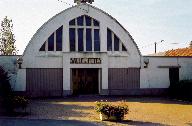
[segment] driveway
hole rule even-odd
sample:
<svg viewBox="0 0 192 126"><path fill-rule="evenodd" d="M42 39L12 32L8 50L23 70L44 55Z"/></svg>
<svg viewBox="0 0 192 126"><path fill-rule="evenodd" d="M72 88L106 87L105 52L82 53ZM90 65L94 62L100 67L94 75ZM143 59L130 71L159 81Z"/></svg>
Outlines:
<svg viewBox="0 0 192 126"><path fill-rule="evenodd" d="M31 114L24 116L16 116L16 118L8 118L1 116L0 119L0 126L64 126L103 126L101 125L108 126L125 126L129 125L151 126L171 125L182 126L192 126L192 103L190 102L177 101L165 98L145 97L123 97L119 96L117 97L95 96L91 97L85 96L79 97L72 97L53 99L37 99L31 100L28 110ZM95 104L95 101L99 101L101 100L111 102L115 104L123 100L128 104L130 110L129 113L122 122L118 122L100 121L99 114L95 112L94 108Z"/></svg>

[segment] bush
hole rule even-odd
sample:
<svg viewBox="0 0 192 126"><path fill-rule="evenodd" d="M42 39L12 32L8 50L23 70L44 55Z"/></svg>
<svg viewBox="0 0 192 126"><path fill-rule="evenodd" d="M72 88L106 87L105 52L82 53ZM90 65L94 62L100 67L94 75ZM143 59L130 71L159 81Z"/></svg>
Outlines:
<svg viewBox="0 0 192 126"><path fill-rule="evenodd" d="M111 116L115 116L117 120L119 120L123 119L126 114L128 114L129 108L128 110L128 106L124 103L126 102L121 102L121 103L117 105L113 105L109 103L105 102L96 102L96 106L95 108L96 112L106 115L108 118L108 120Z"/></svg>
<svg viewBox="0 0 192 126"><path fill-rule="evenodd" d="M29 103L29 100L27 99L23 96L14 96L13 100L13 104L14 108L20 108L25 109Z"/></svg>
<svg viewBox="0 0 192 126"><path fill-rule="evenodd" d="M0 66L0 94L2 97L2 104L6 111L7 112L12 112L13 110L12 102L13 96L13 92L11 88L10 81L9 83L10 77L9 78L8 73L4 70L2 66Z"/></svg>
<svg viewBox="0 0 192 126"><path fill-rule="evenodd" d="M15 108L20 108L25 109L27 106L29 102L30 101L23 96L15 96L10 84L9 79L8 73L3 69L4 68L0 66L0 94L2 97L2 105L6 111L6 112L10 114L13 113Z"/></svg>
<svg viewBox="0 0 192 126"><path fill-rule="evenodd" d="M169 91L171 92L169 92L171 97L184 100L192 101L192 80L182 80L180 81L174 85L172 85L169 87Z"/></svg>
<svg viewBox="0 0 192 126"><path fill-rule="evenodd" d="M8 75L7 71L6 73L2 66L0 66L0 94L3 98L4 97L8 96L13 93L12 92L11 86L9 82L10 78Z"/></svg>

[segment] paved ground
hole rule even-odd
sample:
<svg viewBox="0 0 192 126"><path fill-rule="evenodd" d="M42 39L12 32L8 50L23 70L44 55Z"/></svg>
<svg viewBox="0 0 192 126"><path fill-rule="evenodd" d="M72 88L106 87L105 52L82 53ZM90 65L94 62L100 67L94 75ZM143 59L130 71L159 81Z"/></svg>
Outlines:
<svg viewBox="0 0 192 126"><path fill-rule="evenodd" d="M28 111L31 110L30 115L24 116L11 117L11 119L6 119L6 117L0 117L0 126L33 126L31 125L40 126L53 126L51 125L58 126L66 126L70 125L79 126L103 126L101 125L108 126L125 126L129 125L144 126L158 126L165 125L192 126L192 103L185 102L172 100L164 98L135 97L112 97L92 96L90 97L84 96L80 97L72 97L57 99L40 99L32 100ZM126 116L124 121L116 123L117 122L111 122L105 121L103 122L99 120L99 115L94 111L95 101L99 101L104 100L115 103L122 100L126 100L130 110L129 114Z"/></svg>
<svg viewBox="0 0 192 126"><path fill-rule="evenodd" d="M90 122L86 122L74 120L44 120L46 119L42 120L41 119L39 120L20 119L2 119L4 118L0 119L0 126L97 126L99 125Z"/></svg>

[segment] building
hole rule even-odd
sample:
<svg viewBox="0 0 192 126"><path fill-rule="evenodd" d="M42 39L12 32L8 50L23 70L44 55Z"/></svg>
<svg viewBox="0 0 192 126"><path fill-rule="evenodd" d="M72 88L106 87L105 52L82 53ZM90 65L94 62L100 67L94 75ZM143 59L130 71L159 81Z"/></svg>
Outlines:
<svg viewBox="0 0 192 126"><path fill-rule="evenodd" d="M67 9L58 14L42 25L32 38L26 48L22 56L19 58L17 67L16 82L13 87L15 91L26 92L33 97L46 96L59 96L74 95L89 94L112 95L158 95L166 93L168 86L176 79L192 79L192 57L164 57L142 56L134 40L126 29L115 19L110 15L99 9L84 2L73 7Z"/></svg>
<svg viewBox="0 0 192 126"><path fill-rule="evenodd" d="M150 56L168 56L173 57L177 56L182 57L191 57L192 55L192 42L190 42L189 47L183 48L174 49L163 52L156 53L154 54L150 54Z"/></svg>

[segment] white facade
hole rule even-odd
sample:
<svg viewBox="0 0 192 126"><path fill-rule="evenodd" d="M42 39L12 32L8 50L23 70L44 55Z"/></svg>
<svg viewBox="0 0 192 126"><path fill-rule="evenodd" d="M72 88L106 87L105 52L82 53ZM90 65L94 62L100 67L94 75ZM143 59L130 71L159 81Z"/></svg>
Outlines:
<svg viewBox="0 0 192 126"><path fill-rule="evenodd" d="M17 70L17 76L15 79L17 82L15 88L14 86L15 91L27 91L28 79L27 73L28 69L53 69L55 68L62 69L63 73L62 80L63 95L68 95L72 94L72 75L71 70L77 68L98 68L99 88L99 94L109 95L118 94L122 95L127 94L135 95L150 94L146 91L150 91L154 89L159 90L167 89L170 86L169 69L173 67L179 68L179 76L180 80L185 79L192 79L192 57L159 57L141 56L140 52L136 44L131 36L128 31L123 28L114 18L101 10L97 8L87 4L81 4L74 7L67 9L60 13L55 16L48 21L36 32L27 46L22 56L23 62L21 66L22 68ZM75 43L76 47L76 51L70 51L70 35L69 30L71 27L69 24L70 21L83 15L88 16L92 18L92 22L95 20L99 22L100 50L98 51L85 51L86 46L85 41L86 36L87 35L83 34L84 51L78 51L77 34ZM112 39L114 39L116 35L119 40L119 51L114 51L114 40L112 40L112 46L113 49L109 52L107 43L108 29L112 32ZM88 63L84 64L80 63L71 63L71 58L99 58L101 61L101 63ZM62 26L62 51L56 51L56 30ZM48 38L53 34L54 36L54 51L48 51L47 48ZM149 62L147 68L144 68L145 64L143 60L148 59ZM45 51L40 51L40 49L45 42ZM122 46L123 44L127 51L122 51ZM94 34L92 32L92 45L95 38L93 38ZM120 73L108 73L112 71L116 71ZM134 75L128 75L132 70ZM94 28L93 23L89 28ZM123 77L119 77L121 73ZM85 27L81 26L77 28ZM116 77L116 80L112 79ZM120 84L122 81L123 85ZM126 80L129 82L124 82ZM115 85L113 84L118 83Z"/></svg>
<svg viewBox="0 0 192 126"><path fill-rule="evenodd" d="M77 6L76 6L63 11L52 18L41 27L32 38L25 50L22 57L23 61L22 68L19 72L21 76L26 76L25 70L22 69L31 68L63 68L63 90L70 90L70 68L98 68L102 69L102 79L101 81L102 85L102 89L108 89L108 68L140 68L140 58L141 56L136 44L129 34L116 20L106 13L99 9L91 6L87 4L82 4ZM100 23L100 52L70 52L69 47L69 22L72 20L82 15L86 15L96 20ZM63 25L63 44L62 51L47 51L41 52L39 50L44 43L53 32L57 30L57 29ZM128 51L107 51L107 29L109 29L120 38L120 40L124 45ZM102 62L101 64L70 64L70 58L101 58ZM19 83L22 83L22 85L26 85L26 79L18 79Z"/></svg>

